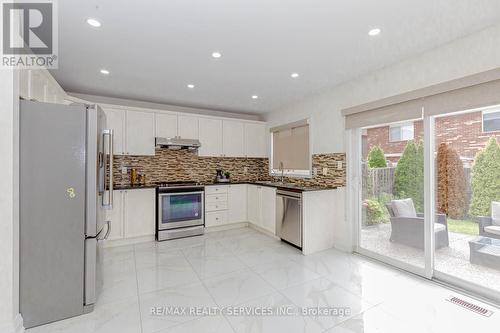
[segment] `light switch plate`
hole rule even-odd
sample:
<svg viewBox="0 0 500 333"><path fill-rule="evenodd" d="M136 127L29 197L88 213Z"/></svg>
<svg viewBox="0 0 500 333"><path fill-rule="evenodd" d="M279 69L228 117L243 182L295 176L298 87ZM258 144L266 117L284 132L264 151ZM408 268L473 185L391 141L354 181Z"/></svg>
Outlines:
<svg viewBox="0 0 500 333"><path fill-rule="evenodd" d="M127 167L122 167L121 169L121 173L125 175L126 173L127 175L128 169L127 171Z"/></svg>
<svg viewBox="0 0 500 333"><path fill-rule="evenodd" d="M243 169L243 173L247 173L248 171L248 167L245 166Z"/></svg>
<svg viewBox="0 0 500 333"><path fill-rule="evenodd" d="M313 168L313 174L314 176L318 175L318 169L317 168Z"/></svg>
<svg viewBox="0 0 500 333"><path fill-rule="evenodd" d="M328 168L326 167L325 166L322 170L322 172L323 176L327 176L328 174Z"/></svg>
<svg viewBox="0 0 500 333"><path fill-rule="evenodd" d="M337 164L337 169L341 170L343 167L343 162L342 161L338 161Z"/></svg>

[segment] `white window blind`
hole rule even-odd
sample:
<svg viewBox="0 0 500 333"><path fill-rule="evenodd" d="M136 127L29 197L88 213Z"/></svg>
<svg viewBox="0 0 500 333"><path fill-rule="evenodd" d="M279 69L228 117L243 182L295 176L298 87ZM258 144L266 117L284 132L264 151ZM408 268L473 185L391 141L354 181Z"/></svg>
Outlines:
<svg viewBox="0 0 500 333"><path fill-rule="evenodd" d="M282 169L287 176L307 176L311 174L310 132L308 121L302 121L278 127L271 129L272 135L272 147L271 174L281 174Z"/></svg>

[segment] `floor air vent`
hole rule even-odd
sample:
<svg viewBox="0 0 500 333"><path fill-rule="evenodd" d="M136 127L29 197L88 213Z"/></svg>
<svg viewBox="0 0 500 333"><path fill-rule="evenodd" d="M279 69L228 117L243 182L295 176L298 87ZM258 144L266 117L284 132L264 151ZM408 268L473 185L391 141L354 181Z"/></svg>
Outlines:
<svg viewBox="0 0 500 333"><path fill-rule="evenodd" d="M493 312L483 307L474 304L459 298L453 296L449 296L446 300L454 304L458 305L471 311L487 317L490 317L493 313Z"/></svg>

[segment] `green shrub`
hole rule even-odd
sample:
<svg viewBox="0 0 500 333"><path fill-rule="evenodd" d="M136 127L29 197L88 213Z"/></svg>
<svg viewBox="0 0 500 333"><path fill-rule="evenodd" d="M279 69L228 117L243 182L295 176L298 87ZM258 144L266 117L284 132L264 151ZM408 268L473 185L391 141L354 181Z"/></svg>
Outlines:
<svg viewBox="0 0 500 333"><path fill-rule="evenodd" d="M368 155L368 166L371 168L383 168L387 167L387 162L385 158L384 152L380 146L376 145L371 148L371 149Z"/></svg>
<svg viewBox="0 0 500 333"><path fill-rule="evenodd" d="M393 190L395 197L400 199L409 198L413 200L417 212L423 212L424 202L424 157L423 146L422 142L416 143L412 140L407 142L407 144L400 159L397 164L394 177L394 190Z"/></svg>
<svg viewBox="0 0 500 333"><path fill-rule="evenodd" d="M473 216L490 216L491 201L500 201L500 147L495 137L491 137L485 148L476 155L472 171L472 178L471 182L472 192L472 196L470 208L470 214Z"/></svg>
<svg viewBox="0 0 500 333"><path fill-rule="evenodd" d="M382 206L383 207L385 207L386 204L390 202L394 199L393 195L389 193L382 192L378 195L377 200Z"/></svg>
<svg viewBox="0 0 500 333"><path fill-rule="evenodd" d="M386 213L385 212L385 208L376 200L366 199L363 204L365 213L365 225L371 225L383 223L387 221Z"/></svg>

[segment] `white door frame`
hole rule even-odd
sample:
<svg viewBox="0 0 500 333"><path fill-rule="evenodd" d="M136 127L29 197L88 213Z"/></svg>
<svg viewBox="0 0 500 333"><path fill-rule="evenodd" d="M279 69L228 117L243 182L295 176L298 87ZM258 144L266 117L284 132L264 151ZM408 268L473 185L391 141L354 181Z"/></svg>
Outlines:
<svg viewBox="0 0 500 333"><path fill-rule="evenodd" d="M362 150L361 129L346 130L347 191L346 210L346 220L352 224L353 238L353 251L409 272L446 285L453 289L458 289L474 297L479 298L483 301L500 304L500 291L496 291L435 269L435 235L433 231L433 225L435 221L435 188L436 184L435 133L435 116L424 116L424 190L426 194L424 199L425 235L424 267L413 266L409 264L360 247L360 234L362 211L362 197L361 156Z"/></svg>

